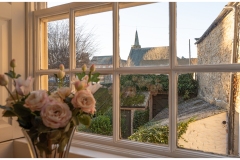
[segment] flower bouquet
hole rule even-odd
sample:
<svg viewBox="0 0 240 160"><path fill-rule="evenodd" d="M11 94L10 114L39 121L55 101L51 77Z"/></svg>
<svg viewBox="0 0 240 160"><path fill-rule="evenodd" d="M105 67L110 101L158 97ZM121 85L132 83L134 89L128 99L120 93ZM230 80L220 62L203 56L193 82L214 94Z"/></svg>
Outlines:
<svg viewBox="0 0 240 160"><path fill-rule="evenodd" d="M33 78L29 77L25 80L22 79L20 74L16 74L14 70L16 66L14 58L10 63L11 70L8 73L0 74L0 85L6 88L10 96L6 99L6 103L4 106L0 105L0 108L4 109L3 113L3 117L17 117L17 120L24 134L28 141L30 152L32 157L67 157L72 137L75 129L80 123L89 127L93 115L95 112L95 106L96 102L92 94L100 87L98 75L100 74L95 72L95 66L92 65L88 74L86 74L87 66L83 65L81 73L77 73L72 82L73 86L73 90L68 87L64 87L63 83L65 78L64 66L60 64L58 73L55 76L58 89L52 93L45 90L31 90L33 82ZM13 80L14 90L10 91L8 87L8 77Z"/></svg>

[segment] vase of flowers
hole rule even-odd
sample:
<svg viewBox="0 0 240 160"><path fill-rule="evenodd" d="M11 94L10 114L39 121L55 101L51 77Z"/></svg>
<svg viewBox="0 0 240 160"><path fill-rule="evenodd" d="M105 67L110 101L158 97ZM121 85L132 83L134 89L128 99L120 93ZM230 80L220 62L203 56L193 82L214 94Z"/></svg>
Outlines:
<svg viewBox="0 0 240 160"><path fill-rule="evenodd" d="M20 127L22 127L22 132L27 140L31 155L34 158L51 158L56 157L60 158L67 157L74 132L75 132L76 128L80 123L89 127L92 117L96 111L95 106L96 102L92 94L100 87L98 75L100 74L95 72L95 65L91 66L88 74L86 74L87 66L83 65L81 73L77 73L72 82L73 87L72 88L64 86L64 79L66 78L63 64L60 65L58 73L54 74L56 79L57 91L51 92L44 90L36 90L32 91L33 78L29 77L25 80L22 79L20 74L16 74L15 71L16 63L14 59L10 63L11 70L8 73L0 74L0 85L6 88L9 94L5 105L0 105L0 108L4 109L3 113L3 117L16 117ZM7 88L8 80L7 75L13 82L15 90L11 91Z"/></svg>

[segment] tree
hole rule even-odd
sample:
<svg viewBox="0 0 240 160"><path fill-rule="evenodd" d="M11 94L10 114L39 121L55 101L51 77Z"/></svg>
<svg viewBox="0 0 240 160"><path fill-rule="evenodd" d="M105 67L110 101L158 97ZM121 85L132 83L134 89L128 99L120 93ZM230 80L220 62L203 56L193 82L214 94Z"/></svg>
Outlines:
<svg viewBox="0 0 240 160"><path fill-rule="evenodd" d="M61 21L56 21L48 23L48 68L50 69L54 69L58 68L60 64L64 64L65 68L69 68L69 58L70 54L69 47L69 21L67 20L59 20ZM93 30L89 31L88 33L84 31L84 25L80 25L82 26L76 24L75 29L76 61L76 67L80 67L84 64L90 65L90 60L89 58L95 53L97 49L97 45L94 40Z"/></svg>

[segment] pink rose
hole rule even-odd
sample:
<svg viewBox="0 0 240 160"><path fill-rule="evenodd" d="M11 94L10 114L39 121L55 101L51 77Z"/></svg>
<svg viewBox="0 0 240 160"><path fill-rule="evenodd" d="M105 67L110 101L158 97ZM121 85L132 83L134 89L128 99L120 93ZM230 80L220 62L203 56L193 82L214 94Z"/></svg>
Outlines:
<svg viewBox="0 0 240 160"><path fill-rule="evenodd" d="M52 98L49 98L49 100L43 107L40 114L42 118L44 125L51 128L58 128L65 127L69 121L72 115L72 113L69 108L69 106L65 103L60 102Z"/></svg>
<svg viewBox="0 0 240 160"><path fill-rule="evenodd" d="M15 80L15 87L18 94L24 96L22 95L26 95L29 94L32 89L33 77L32 79L30 75L26 80L25 82L21 77L20 77Z"/></svg>
<svg viewBox="0 0 240 160"><path fill-rule="evenodd" d="M74 97L73 97L71 102L75 108L81 108L82 111L87 113L94 114L95 110L96 112L95 106L96 102L92 94L91 95L91 91L87 90L81 90L77 92L76 92Z"/></svg>
<svg viewBox="0 0 240 160"><path fill-rule="evenodd" d="M70 95L71 93L71 88L67 87L62 87L58 89L57 92L59 96L63 99L64 99Z"/></svg>
<svg viewBox="0 0 240 160"><path fill-rule="evenodd" d="M32 91L30 95L26 98L24 106L27 108L28 108L32 111L41 111L42 107L48 102L48 98L47 91L41 90L37 90L39 91Z"/></svg>

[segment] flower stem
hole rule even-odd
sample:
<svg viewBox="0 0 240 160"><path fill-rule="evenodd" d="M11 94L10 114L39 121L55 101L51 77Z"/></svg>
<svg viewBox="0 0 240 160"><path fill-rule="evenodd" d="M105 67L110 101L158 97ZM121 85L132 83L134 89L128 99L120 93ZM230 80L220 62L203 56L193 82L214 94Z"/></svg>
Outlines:
<svg viewBox="0 0 240 160"><path fill-rule="evenodd" d="M13 96L10 91L7 87L6 85L5 87L6 89L12 98L15 103L16 103L16 102Z"/></svg>

